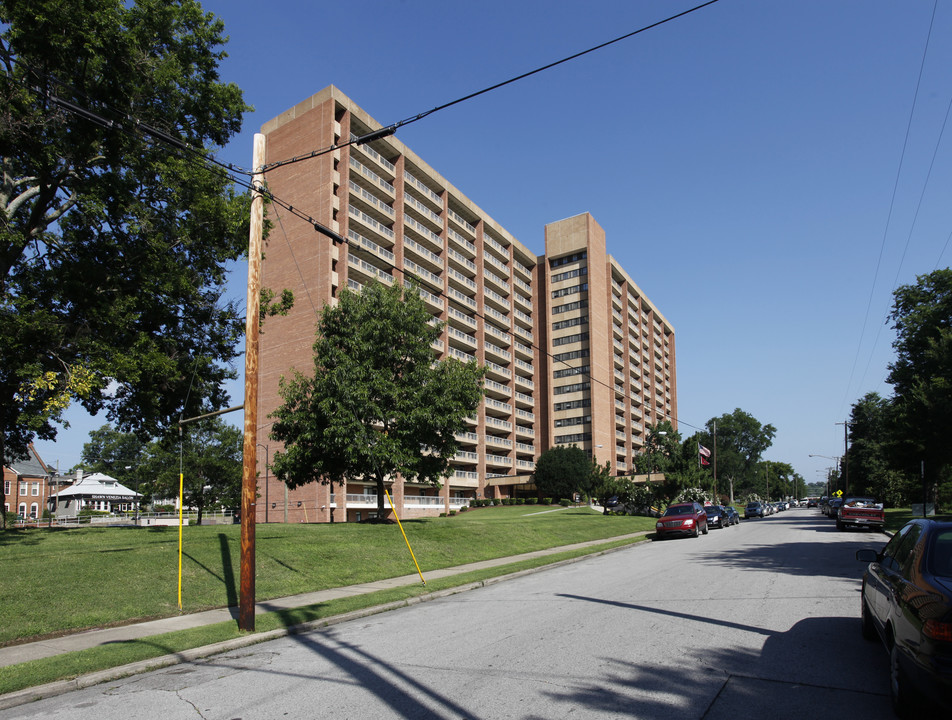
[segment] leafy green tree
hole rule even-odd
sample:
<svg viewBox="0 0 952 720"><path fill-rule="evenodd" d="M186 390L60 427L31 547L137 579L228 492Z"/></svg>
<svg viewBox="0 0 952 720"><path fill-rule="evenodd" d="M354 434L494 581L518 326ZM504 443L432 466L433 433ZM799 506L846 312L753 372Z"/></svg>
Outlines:
<svg viewBox="0 0 952 720"><path fill-rule="evenodd" d="M894 304L891 316L897 336L893 344L897 358L890 365L887 380L894 388L894 413L891 425L894 442L892 452L896 468L917 475L923 461L928 487L937 486L947 474L947 470L952 464L952 446L948 441L952 423L952 269L942 269L918 277L916 284L898 287L894 294Z"/></svg>
<svg viewBox="0 0 952 720"><path fill-rule="evenodd" d="M709 420L706 426L711 445L704 444L708 447L714 447L713 436L716 425L716 446L718 479L733 480L735 493L739 494L753 491L759 484L756 469L764 451L769 448L776 433L776 428L769 424L762 424L748 413L738 408L731 413Z"/></svg>
<svg viewBox="0 0 952 720"><path fill-rule="evenodd" d="M588 453L574 444L570 446L555 446L542 452L536 462L534 473L534 480L538 490L544 496L550 496L555 499L572 498L575 492L587 495L594 490L593 481L596 476L593 470L597 469ZM603 481L606 476L601 476Z"/></svg>
<svg viewBox="0 0 952 720"><path fill-rule="evenodd" d="M677 468L681 456L680 447L681 438L679 433L674 430L671 422L666 420L653 426L648 425L644 445L641 453L634 457L633 463L637 471L642 474L653 473L666 473Z"/></svg>
<svg viewBox="0 0 952 720"><path fill-rule="evenodd" d="M888 451L892 424L890 420L891 402L874 392L870 392L853 405L848 426L850 441L848 451L851 491L859 493L873 494L884 501L889 465Z"/></svg>
<svg viewBox="0 0 952 720"><path fill-rule="evenodd" d="M235 375L230 365L243 330L243 311L223 300L227 262L239 259L247 246L247 197L235 195L226 176L196 159L199 152L223 147L240 128L242 113L248 109L236 84L221 82L218 73L224 39L222 23L191 0L0 0L0 167L0 210L0 455L21 455L32 438L52 439L68 405L75 400L93 414L104 408L114 427L152 437L178 417L227 402L222 381ZM146 128L157 128L173 145Z"/></svg>
<svg viewBox="0 0 952 720"><path fill-rule="evenodd" d="M142 477L142 468L148 457L148 444L142 441L138 435L118 430L107 424L90 432L88 442L84 444L81 455L82 465L85 471L92 473L102 473L111 476L127 487L133 487Z"/></svg>
<svg viewBox="0 0 952 720"><path fill-rule="evenodd" d="M139 470L140 476L148 478L144 491L153 498L175 498L179 496L180 474L182 486L184 507L197 509L197 523L201 524L203 513L220 508L235 510L240 508L242 477L243 431L216 417L185 425L180 441L177 433L150 444L147 459Z"/></svg>
<svg viewBox="0 0 952 720"><path fill-rule="evenodd" d="M453 358L434 362L431 346L441 332L413 287L387 286L372 281L359 292L343 291L336 306L325 306L318 324L318 337L314 344L315 370L311 377L298 373L282 380L280 391L284 403L273 413L272 439L284 443L284 450L274 453L272 471L292 488L316 481L326 484L363 480L376 484L379 519L385 517L385 482L399 473L405 481L421 481L437 485L449 472L449 461L459 450L455 434L465 429L464 419L476 413L482 396L481 380L485 371L472 363L464 364Z"/></svg>

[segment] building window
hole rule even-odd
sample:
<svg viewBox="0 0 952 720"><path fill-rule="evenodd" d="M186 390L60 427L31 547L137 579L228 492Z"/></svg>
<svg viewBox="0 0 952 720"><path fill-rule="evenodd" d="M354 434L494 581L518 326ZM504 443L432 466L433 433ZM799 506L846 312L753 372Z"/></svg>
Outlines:
<svg viewBox="0 0 952 720"><path fill-rule="evenodd" d="M587 348L585 349L577 350L556 354L552 356L554 362L559 362L569 360L589 357L590 352Z"/></svg>
<svg viewBox="0 0 952 720"><path fill-rule="evenodd" d="M554 371L553 375L555 379L582 374L588 374L590 371L590 365L582 365L584 366L562 369Z"/></svg>
<svg viewBox="0 0 952 720"><path fill-rule="evenodd" d="M555 331L584 324L588 324L588 316L580 316L566 320L554 322L552 325L552 330Z"/></svg>
<svg viewBox="0 0 952 720"><path fill-rule="evenodd" d="M20 482L19 485L19 495L22 496L27 496L28 492L27 487L27 483L25 482Z"/></svg>
<svg viewBox="0 0 952 720"><path fill-rule="evenodd" d="M555 427L567 427L576 425L591 424L591 415L587 415L585 416L581 416L558 419L555 422Z"/></svg>
<svg viewBox="0 0 952 720"><path fill-rule="evenodd" d="M560 436L555 436L555 444L566 444L591 441L591 433L579 433Z"/></svg>
<svg viewBox="0 0 952 720"><path fill-rule="evenodd" d="M18 513L21 517L25 517L26 515L26 504L24 503L20 503L18 507Z"/></svg>
<svg viewBox="0 0 952 720"><path fill-rule="evenodd" d="M577 285L559 289L552 291L551 295L553 299L563 297L569 295L578 294L588 289L588 283L584 283Z"/></svg>
<svg viewBox="0 0 952 720"><path fill-rule="evenodd" d="M592 401L588 398L579 400L567 401L554 404L554 411L560 411L590 407Z"/></svg>
<svg viewBox="0 0 952 720"><path fill-rule="evenodd" d="M33 482L31 485L31 494L34 496L39 496L39 482Z"/></svg>
<svg viewBox="0 0 952 720"><path fill-rule="evenodd" d="M577 301L563 305L553 307L551 311L553 315L578 310L587 309L588 304L586 299L585 300Z"/></svg>
<svg viewBox="0 0 952 720"><path fill-rule="evenodd" d="M4 484L4 495L8 497L11 493L11 481L5 479Z"/></svg>
<svg viewBox="0 0 952 720"><path fill-rule="evenodd" d="M551 282L554 283L573 278L587 275L587 266L583 266L572 270L552 275Z"/></svg>
<svg viewBox="0 0 952 720"><path fill-rule="evenodd" d="M584 332L553 339L553 346L559 346L583 341L589 339L589 332Z"/></svg>
<svg viewBox="0 0 952 720"><path fill-rule="evenodd" d="M564 386L557 387L553 390L555 394L562 394L586 390L590 388L590 382L582 382Z"/></svg>
<svg viewBox="0 0 952 720"><path fill-rule="evenodd" d="M550 268L554 268L582 260L586 259L587 255L586 250L566 256L550 260Z"/></svg>
<svg viewBox="0 0 952 720"><path fill-rule="evenodd" d="M38 504L33 502L30 507L30 517L34 519L38 518Z"/></svg>

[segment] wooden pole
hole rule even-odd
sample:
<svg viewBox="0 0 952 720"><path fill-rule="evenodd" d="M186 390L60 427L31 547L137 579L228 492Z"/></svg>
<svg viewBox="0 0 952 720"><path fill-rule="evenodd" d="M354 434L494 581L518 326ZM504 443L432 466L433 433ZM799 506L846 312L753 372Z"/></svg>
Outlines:
<svg viewBox="0 0 952 720"><path fill-rule="evenodd" d="M243 469L241 504L240 573L239 613L238 624L240 630L253 631L255 627L255 535L257 480L256 458L258 387L258 355L261 263L263 248L263 197L258 189L263 181L260 172L265 160L265 136L259 133L254 136L253 166L254 175L251 208L248 259L248 276L246 328L244 420Z"/></svg>

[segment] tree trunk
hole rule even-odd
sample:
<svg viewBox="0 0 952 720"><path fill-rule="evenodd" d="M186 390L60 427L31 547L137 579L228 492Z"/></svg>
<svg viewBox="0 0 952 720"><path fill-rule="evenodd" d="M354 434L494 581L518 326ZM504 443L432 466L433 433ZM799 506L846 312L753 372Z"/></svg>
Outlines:
<svg viewBox="0 0 952 720"><path fill-rule="evenodd" d="M386 492L383 476L378 475L376 479L377 489L377 517L378 521L383 521L386 516L385 496Z"/></svg>

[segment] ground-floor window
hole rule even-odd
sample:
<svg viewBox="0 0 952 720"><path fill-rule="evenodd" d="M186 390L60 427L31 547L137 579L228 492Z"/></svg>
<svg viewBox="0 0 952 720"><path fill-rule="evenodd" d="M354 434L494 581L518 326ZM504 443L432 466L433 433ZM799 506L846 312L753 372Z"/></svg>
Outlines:
<svg viewBox="0 0 952 720"><path fill-rule="evenodd" d="M26 505L25 503L21 503L18 508L18 513L21 517L25 517L26 515Z"/></svg>
<svg viewBox="0 0 952 720"><path fill-rule="evenodd" d="M32 503L30 509L30 517L34 519L38 518L38 504L36 503Z"/></svg>

